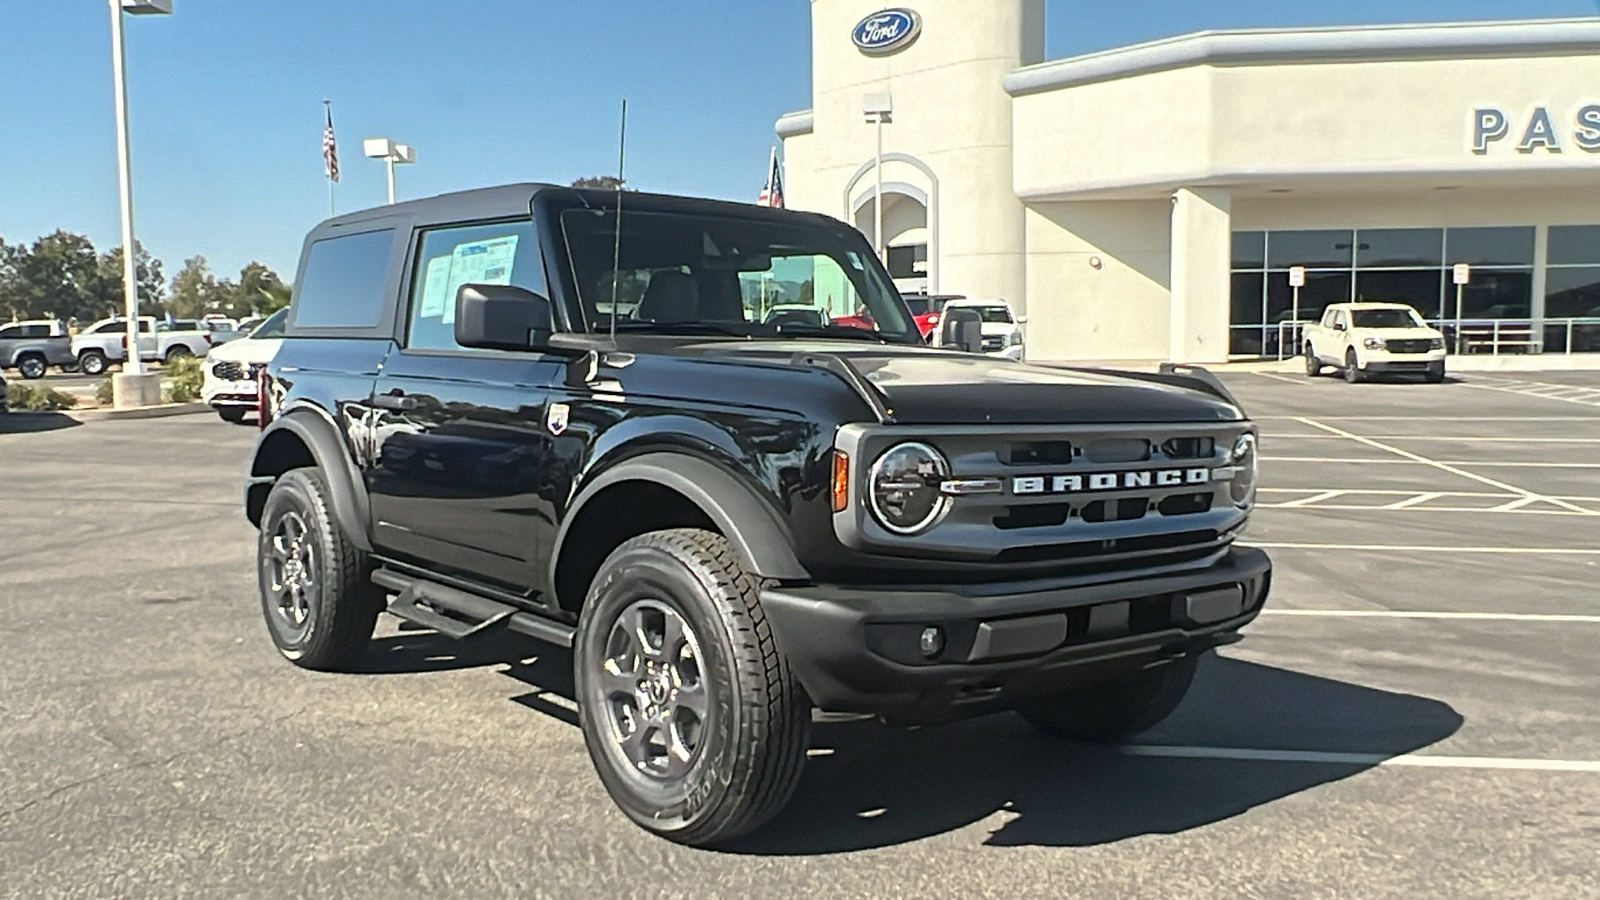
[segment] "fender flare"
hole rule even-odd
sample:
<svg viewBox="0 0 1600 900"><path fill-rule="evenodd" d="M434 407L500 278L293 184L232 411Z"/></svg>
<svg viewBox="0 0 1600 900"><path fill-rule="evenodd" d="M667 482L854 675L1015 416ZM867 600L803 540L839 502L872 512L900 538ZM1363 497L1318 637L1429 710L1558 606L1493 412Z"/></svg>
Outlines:
<svg viewBox="0 0 1600 900"><path fill-rule="evenodd" d="M682 453L658 451L631 458L614 466L592 479L570 504L554 541L549 576L551 593L554 597L555 576L572 524L577 521L587 503L607 487L626 481L645 481L668 487L685 496L710 518L730 544L745 571L761 577L790 581L810 581L810 576L795 556L790 532L772 508L730 472L702 459Z"/></svg>
<svg viewBox="0 0 1600 900"><path fill-rule="evenodd" d="M294 435L308 450L327 483L335 519L347 538L362 551L371 552L372 546L369 529L370 509L362 475L352 459L341 436L341 430L326 411L312 406L300 405L281 413L262 432L252 456L249 485L246 490L246 510L252 524L258 525L265 498L279 474L264 464L261 451L274 434L286 431Z"/></svg>

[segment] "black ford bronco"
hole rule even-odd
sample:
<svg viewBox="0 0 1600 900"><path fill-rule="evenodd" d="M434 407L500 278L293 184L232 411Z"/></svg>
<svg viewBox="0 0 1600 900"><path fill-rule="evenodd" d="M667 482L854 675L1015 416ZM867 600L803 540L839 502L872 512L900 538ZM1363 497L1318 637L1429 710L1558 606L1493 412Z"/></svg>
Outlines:
<svg viewBox="0 0 1600 900"><path fill-rule="evenodd" d="M247 517L259 528L259 586L270 636L286 658L314 670L356 670L383 610L456 639L506 630L572 648L582 731L598 774L621 809L640 825L685 844L718 844L761 825L788 802L804 765L813 707L915 725L1013 709L1047 734L1106 742L1149 728L1179 704L1204 650L1236 640L1268 595L1271 563L1261 551L1234 546L1255 499L1256 431L1223 387L1199 369L1133 374L1047 368L926 345L886 272L858 231L819 215L665 196L518 184L409 202L328 220L306 238L284 344L262 377L262 424L246 494Z"/></svg>

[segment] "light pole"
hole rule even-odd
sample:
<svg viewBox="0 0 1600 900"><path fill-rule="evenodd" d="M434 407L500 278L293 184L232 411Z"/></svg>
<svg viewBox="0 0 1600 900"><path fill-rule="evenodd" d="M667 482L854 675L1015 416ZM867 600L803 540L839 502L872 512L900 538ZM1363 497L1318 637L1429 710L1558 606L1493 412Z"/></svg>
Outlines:
<svg viewBox="0 0 1600 900"><path fill-rule="evenodd" d="M892 98L889 92L866 94L863 99L863 112L866 122L876 125L876 147L874 168L876 180L874 203L874 245L876 254L887 264L883 236L883 125L892 123Z"/></svg>
<svg viewBox="0 0 1600 900"><path fill-rule="evenodd" d="M127 354L122 373L113 379L114 406L120 408L159 404L159 375L144 372L138 346L139 298L132 203L131 170L122 12L139 15L164 15L172 12L172 0L109 0L112 36L113 73L116 115L125 301Z"/></svg>
<svg viewBox="0 0 1600 900"><path fill-rule="evenodd" d="M411 164L415 162L415 150L410 145L400 144L388 138L370 138L363 141L364 156L384 160L387 168L387 188L388 204L395 204L395 164Z"/></svg>

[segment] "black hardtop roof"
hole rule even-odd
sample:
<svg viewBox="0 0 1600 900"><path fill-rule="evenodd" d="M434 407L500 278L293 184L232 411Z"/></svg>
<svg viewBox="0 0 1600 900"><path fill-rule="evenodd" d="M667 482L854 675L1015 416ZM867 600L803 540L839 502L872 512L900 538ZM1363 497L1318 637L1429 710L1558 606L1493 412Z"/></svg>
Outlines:
<svg viewBox="0 0 1600 900"><path fill-rule="evenodd" d="M460 222L493 217L526 215L534 198L540 193L557 192L571 196L575 202L599 209L615 208L617 191L605 189L578 189L553 184L528 182L455 192L352 212L323 221L313 231L343 230L354 226L398 218L412 218L419 224ZM623 195L624 216L628 210L731 215L760 218L792 218L798 215L838 225L837 221L823 215L770 208L753 204L665 194L625 191Z"/></svg>

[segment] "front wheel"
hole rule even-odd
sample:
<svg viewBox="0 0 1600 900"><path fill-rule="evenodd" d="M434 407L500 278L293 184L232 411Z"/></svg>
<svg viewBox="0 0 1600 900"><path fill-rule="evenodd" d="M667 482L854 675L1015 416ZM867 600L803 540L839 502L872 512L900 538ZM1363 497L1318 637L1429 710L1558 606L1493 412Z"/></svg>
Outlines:
<svg viewBox="0 0 1600 900"><path fill-rule="evenodd" d="M18 361L17 366L20 377L29 380L35 380L41 378L46 374L47 364L43 358L36 356L28 356Z"/></svg>
<svg viewBox="0 0 1600 900"><path fill-rule="evenodd" d="M1321 374L1322 368L1322 364L1316 354L1313 346L1308 343L1304 349L1304 354L1307 377L1317 377Z"/></svg>
<svg viewBox="0 0 1600 900"><path fill-rule="evenodd" d="M1188 692L1198 664L1198 656L1189 656L1172 662L1033 701L1017 710L1035 729L1047 735L1093 742L1115 742L1153 727L1173 712Z"/></svg>
<svg viewBox="0 0 1600 900"><path fill-rule="evenodd" d="M698 529L676 529L649 533L624 542L604 562L593 580L580 619L574 646L575 680L585 743L602 782L618 807L640 826L675 841L696 846L713 846L754 830L779 812L793 795L806 758L811 705L774 640L760 603L758 579L742 571L725 537Z"/></svg>
<svg viewBox="0 0 1600 900"><path fill-rule="evenodd" d="M103 352L98 350L87 350L80 355L78 361L78 368L83 375L96 376L103 374L108 367L108 361Z"/></svg>
<svg viewBox="0 0 1600 900"><path fill-rule="evenodd" d="M1439 362L1440 363L1430 364L1426 373L1425 378L1427 383L1435 384L1442 383L1445 377L1445 363Z"/></svg>
<svg viewBox="0 0 1600 900"><path fill-rule="evenodd" d="M1353 348L1347 351L1344 363L1343 374L1347 383L1355 384L1365 380L1365 374L1360 367L1356 352Z"/></svg>
<svg viewBox="0 0 1600 900"><path fill-rule="evenodd" d="M370 565L365 554L350 543L333 517L327 484L319 470L306 468L288 471L274 484L263 509L258 542L258 581L263 611L272 639L283 656L303 668L326 671L350 671L359 665L386 597L370 580Z"/></svg>

